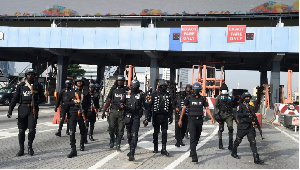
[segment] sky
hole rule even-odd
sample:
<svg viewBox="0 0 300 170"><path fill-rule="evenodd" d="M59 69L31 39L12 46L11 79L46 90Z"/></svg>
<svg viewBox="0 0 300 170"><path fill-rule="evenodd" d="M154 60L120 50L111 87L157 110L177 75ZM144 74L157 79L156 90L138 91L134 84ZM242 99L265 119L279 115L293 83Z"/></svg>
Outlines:
<svg viewBox="0 0 300 170"><path fill-rule="evenodd" d="M254 88L260 84L260 72L258 71L246 71L240 70L242 71L234 70L226 70L225 75L226 75L225 79L225 83L226 83L229 89L237 89L235 88L244 89L248 89L248 90L252 95L253 91L253 87ZM287 72L281 72L280 75L280 85L284 85L284 89L285 97L287 94L287 76L288 76ZM297 90L299 83L299 75L298 71L293 73L292 87L292 91L297 91ZM15 67L16 65L16 71L20 73L29 63L27 62L16 62ZM144 67L136 67L136 72L143 72L147 69ZM189 74L189 82L191 85L192 81L192 69L190 69ZM268 80L268 84L270 84L270 81L271 73L269 70L267 74ZM164 69L160 68L160 72L162 75L163 70ZM217 74L217 77L220 77L220 74ZM147 70L150 71L150 69L148 66ZM238 81L239 83L239 88L238 85Z"/></svg>

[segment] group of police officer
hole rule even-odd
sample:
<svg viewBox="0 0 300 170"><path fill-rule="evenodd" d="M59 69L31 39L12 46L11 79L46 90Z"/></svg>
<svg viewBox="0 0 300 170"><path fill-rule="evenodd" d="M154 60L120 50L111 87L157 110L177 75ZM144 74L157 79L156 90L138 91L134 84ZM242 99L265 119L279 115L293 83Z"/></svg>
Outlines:
<svg viewBox="0 0 300 170"><path fill-rule="evenodd" d="M198 162L198 158L196 149L202 130L204 115L203 107L214 125L215 119L219 124L219 149L223 149L222 136L224 129L224 123L226 122L229 133L229 145L228 149L232 151L231 156L238 159L240 158L237 154L237 148L242 141L243 137L247 135L254 158L254 163L259 164L263 163L258 154L255 140L256 134L253 124L255 118L257 119L249 103L251 98L251 94L247 92L243 94L237 110L237 116L234 115L230 98L228 94L228 87L224 84L220 87L221 94L216 98L214 111L215 109L214 118L209 109L207 101L205 96L201 96L201 84L198 82L181 89L178 97L174 101L167 89L168 83L164 80L159 80L158 89L153 92L149 91L145 93L139 90L140 84L138 80L133 80L130 84L130 89L124 86L125 78L123 75L119 75L114 86L110 90L106 103L103 109L102 119L109 116L109 129L110 141L109 145L112 149L116 143L116 148L117 152L121 152L120 146L124 133L125 125L127 130L127 137L130 147L130 151L127 155L130 161L134 160L135 149L137 145L140 120L144 113L145 117L143 123L145 128L151 121L154 128L153 139L154 148L153 152L158 154L158 135L161 129L162 139L162 145L161 154L168 156L169 152L166 149L168 124L173 123L173 107L175 107L175 135L177 147L184 146L183 139L186 133L190 133L190 157L192 157L192 162ZM59 128L55 135L60 137L63 124L67 114L67 129L66 134L70 136L70 144L72 149L67 158L71 158L77 156L75 135L77 123L78 123L81 136L80 141L80 150L84 151L84 144L87 144L87 134L92 142L97 113L101 111L99 104L100 92L99 93L100 85L89 83L89 90L83 88L85 81L83 77L77 77L75 81L76 89L72 89L72 81L66 80L64 89L59 93L55 111L61 107ZM7 117L11 118L13 109L18 101L19 105L18 112L18 117L19 141L20 149L16 156L24 155L25 130L29 128L28 139L28 154L33 156L34 152L32 146L36 131L35 129L38 117L38 105L44 102L45 98L42 87L38 82L34 80L36 74L34 69L28 69L25 74L26 78L25 82L19 84L11 102ZM238 121L236 140L233 142L233 119Z"/></svg>

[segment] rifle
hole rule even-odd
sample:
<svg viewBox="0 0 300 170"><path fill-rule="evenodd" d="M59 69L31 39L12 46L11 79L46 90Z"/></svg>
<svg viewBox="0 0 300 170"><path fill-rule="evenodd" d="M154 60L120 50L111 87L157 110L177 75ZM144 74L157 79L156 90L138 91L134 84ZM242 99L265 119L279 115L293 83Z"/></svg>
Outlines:
<svg viewBox="0 0 300 170"><path fill-rule="evenodd" d="M33 85L30 86L32 97L32 108L34 117L34 121L36 121L35 118L35 112L36 114L35 105L34 96Z"/></svg>
<svg viewBox="0 0 300 170"><path fill-rule="evenodd" d="M82 103L80 102L79 103L80 110L78 112L78 116L82 115L84 121L85 120L86 120L85 116L83 112ZM79 99L79 96L76 92L75 94L77 101L80 101Z"/></svg>
<svg viewBox="0 0 300 170"><path fill-rule="evenodd" d="M255 123L255 124L257 127L259 129L262 140L264 139L262 135L262 130L259 122L258 121L256 114L253 112L253 110L252 106L248 106L249 109L253 117L253 119Z"/></svg>

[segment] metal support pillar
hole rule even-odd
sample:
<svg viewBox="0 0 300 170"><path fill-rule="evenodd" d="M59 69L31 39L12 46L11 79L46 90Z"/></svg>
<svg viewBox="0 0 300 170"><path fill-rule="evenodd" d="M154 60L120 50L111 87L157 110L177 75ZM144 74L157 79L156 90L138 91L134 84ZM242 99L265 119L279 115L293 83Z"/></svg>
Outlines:
<svg viewBox="0 0 300 170"><path fill-rule="evenodd" d="M150 88L151 86L154 92L156 89L157 83L159 83L155 81L159 78L159 70L158 59L156 58L151 58L150 69Z"/></svg>
<svg viewBox="0 0 300 170"><path fill-rule="evenodd" d="M173 83L175 83L176 77L176 68L170 68L170 81Z"/></svg>
<svg viewBox="0 0 300 170"><path fill-rule="evenodd" d="M69 60L69 58L64 56L58 56L57 59L57 68L58 66L57 80L56 91L59 92L61 91L62 87L64 87L65 81L67 78L67 71Z"/></svg>
<svg viewBox="0 0 300 170"><path fill-rule="evenodd" d="M97 68L97 76L96 83L100 84L104 77L105 67L105 66L98 65Z"/></svg>
<svg viewBox="0 0 300 170"><path fill-rule="evenodd" d="M280 77L280 61L274 61L272 62L271 75L270 88L271 92L270 101L270 108L273 109L274 109L274 105L275 103L279 103L280 97L279 93Z"/></svg>
<svg viewBox="0 0 300 170"><path fill-rule="evenodd" d="M124 63L124 57L121 56L120 59L119 71L119 75L124 75L124 73L126 65Z"/></svg>
<svg viewBox="0 0 300 170"><path fill-rule="evenodd" d="M267 73L267 71L260 71L260 86L262 86L264 84L268 84Z"/></svg>

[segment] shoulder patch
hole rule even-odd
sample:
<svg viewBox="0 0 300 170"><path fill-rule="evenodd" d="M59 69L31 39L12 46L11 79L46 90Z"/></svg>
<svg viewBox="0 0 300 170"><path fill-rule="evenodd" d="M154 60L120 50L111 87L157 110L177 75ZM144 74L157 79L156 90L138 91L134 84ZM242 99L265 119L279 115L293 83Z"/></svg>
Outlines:
<svg viewBox="0 0 300 170"><path fill-rule="evenodd" d="M239 105L237 108L237 112L239 109Z"/></svg>

